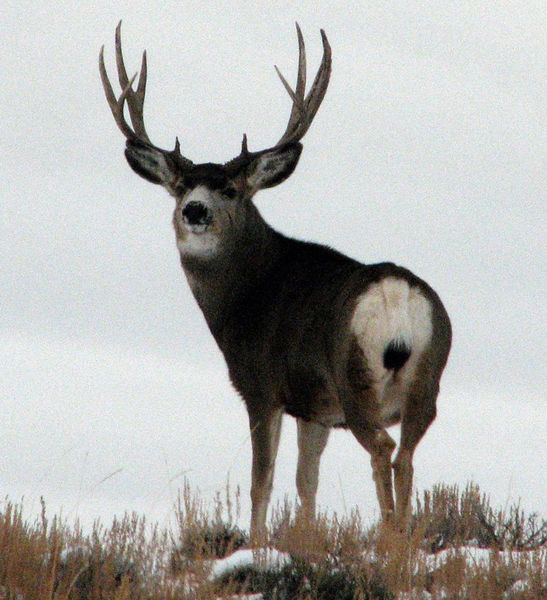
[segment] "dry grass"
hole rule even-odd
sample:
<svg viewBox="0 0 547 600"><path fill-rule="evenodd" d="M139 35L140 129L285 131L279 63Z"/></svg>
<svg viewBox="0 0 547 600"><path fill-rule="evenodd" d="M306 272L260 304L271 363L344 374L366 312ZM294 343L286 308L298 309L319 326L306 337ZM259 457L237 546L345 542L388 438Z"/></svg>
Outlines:
<svg viewBox="0 0 547 600"><path fill-rule="evenodd" d="M213 559L227 556L247 543L247 535L236 526L238 493L232 501L229 489L223 502L218 496L211 511L206 510L201 500L186 486L175 510L179 526L173 531L160 531L135 515L127 515L107 528L97 522L90 533L83 533L77 524L69 526L56 517L48 518L44 502L40 517L33 522L24 521L21 507L6 500L0 507L0 600L94 600L217 599L252 593L263 600L438 600L534 600L547 599L547 523L535 515L526 516L517 505L505 511L494 510L476 485L469 485L462 492L455 486L440 485L416 498L411 535L403 537L374 527L365 529L357 511L342 519L322 514L311 524L298 517L289 502L275 510L270 525L270 545L283 553L284 562L276 566L260 560L257 552L254 563L242 565L214 579L209 575Z"/></svg>

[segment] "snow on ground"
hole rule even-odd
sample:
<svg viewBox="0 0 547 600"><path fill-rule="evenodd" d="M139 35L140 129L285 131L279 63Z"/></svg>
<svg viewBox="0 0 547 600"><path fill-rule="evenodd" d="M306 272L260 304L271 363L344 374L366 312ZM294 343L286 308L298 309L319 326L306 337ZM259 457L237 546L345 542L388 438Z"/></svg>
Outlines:
<svg viewBox="0 0 547 600"><path fill-rule="evenodd" d="M486 566L494 559L496 563L517 565L527 555L531 556L533 552L503 551L496 551L471 545L454 548L449 548L433 554L420 551L417 562L425 565L427 571L431 572L443 566L446 562L455 557L464 556L469 566ZM238 568L254 565L264 569L281 567L290 563L290 556L274 549L266 549L254 550L243 549L235 552L229 556L212 562L210 578L215 579L224 575ZM434 597L425 590L414 590L410 592L400 592L394 600L430 600ZM529 589L529 582L523 578L518 578L506 592L504 597L508 598L516 592L521 592ZM251 594L249 595L234 595L232 600L262 600L262 594ZM366 555L371 558L370 554Z"/></svg>
<svg viewBox="0 0 547 600"><path fill-rule="evenodd" d="M497 552L490 549L467 545L456 548L448 548L433 554L423 552L421 557L425 562L429 570L436 569L443 565L451 558L458 556L464 556L468 564L473 565L480 565L487 566L492 558L494 552L498 561L508 564L515 563L527 553L507 550Z"/></svg>
<svg viewBox="0 0 547 600"><path fill-rule="evenodd" d="M212 565L210 577L215 579L237 568L255 565L263 569L278 568L282 567L290 562L290 557L287 553L283 553L273 549L262 549L256 550L242 549L237 551L225 558L214 561Z"/></svg>

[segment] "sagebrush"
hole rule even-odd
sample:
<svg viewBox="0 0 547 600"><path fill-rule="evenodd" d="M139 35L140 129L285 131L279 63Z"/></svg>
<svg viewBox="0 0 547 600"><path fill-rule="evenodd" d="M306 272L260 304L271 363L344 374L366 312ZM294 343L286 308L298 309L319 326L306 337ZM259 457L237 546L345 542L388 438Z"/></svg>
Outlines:
<svg viewBox="0 0 547 600"><path fill-rule="evenodd" d="M281 565L261 564L260 560L231 570L216 578L211 577L212 562L248 545L248 534L237 526L238 515L229 491L223 501L218 495L211 510L186 485L174 510L178 526L163 531L133 513L114 520L108 528L97 521L91 531L84 532L77 524L69 524L55 516L49 517L43 501L41 514L33 521L24 519L22 506L5 499L0 509L0 599L35 600L165 599L196 600L231 598L253 593L265 600L431 600L451 598L458 600L547 600L547 522L536 514L526 515L517 503L505 510L494 509L476 484L468 484L462 492L458 487L441 484L417 496L410 536L395 535L377 525L365 527L357 510L344 517L322 514L310 523L287 502L274 511L270 524L270 544L287 558ZM471 549L486 548L488 560L469 560Z"/></svg>

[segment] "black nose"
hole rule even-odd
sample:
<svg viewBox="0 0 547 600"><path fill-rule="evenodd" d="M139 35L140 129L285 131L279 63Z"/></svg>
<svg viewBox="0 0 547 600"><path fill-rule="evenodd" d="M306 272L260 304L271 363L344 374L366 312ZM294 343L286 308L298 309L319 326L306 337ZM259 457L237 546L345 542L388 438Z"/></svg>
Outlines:
<svg viewBox="0 0 547 600"><path fill-rule="evenodd" d="M199 202L191 201L183 208L182 213L185 222L191 225L196 225L207 224L211 222L211 217L207 208L205 205Z"/></svg>

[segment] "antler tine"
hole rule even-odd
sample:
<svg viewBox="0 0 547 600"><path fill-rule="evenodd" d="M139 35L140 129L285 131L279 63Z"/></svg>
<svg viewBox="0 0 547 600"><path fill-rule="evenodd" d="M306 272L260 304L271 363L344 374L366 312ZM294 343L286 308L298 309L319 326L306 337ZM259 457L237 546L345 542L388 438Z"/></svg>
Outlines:
<svg viewBox="0 0 547 600"><path fill-rule="evenodd" d="M287 92L293 101L293 104L286 129L279 143L286 138L289 139L297 127L299 122L305 115L305 107L304 102L305 98L306 76L307 71L305 45L302 33L297 22L296 25L299 49L299 61L296 87L294 92L276 65L275 67L276 71Z"/></svg>
<svg viewBox="0 0 547 600"><path fill-rule="evenodd" d="M305 134L309 128L325 95L329 81L331 69L331 49L324 30L321 30L323 46L323 56L322 61L311 88L307 96L305 96L306 74L306 62L305 45L300 28L297 22L296 26L299 46L299 64L296 87L294 91L276 66L275 68L280 79L293 102L288 124L284 133L277 144L279 146L294 141L299 141Z"/></svg>
<svg viewBox="0 0 547 600"><path fill-rule="evenodd" d="M310 122L314 117L321 104L326 93L330 78L332 62L331 49L325 31L321 29L321 33L324 52L321 64L307 98L306 103L310 117Z"/></svg>
<svg viewBox="0 0 547 600"><path fill-rule="evenodd" d="M118 100L115 95L107 74L104 62L104 45L101 49L99 57L99 66L100 74L106 98L116 123L124 135L128 139L136 139L137 137L135 133L128 124L125 119L123 112L123 106L126 94L124 90ZM130 85L134 79L134 78L127 84Z"/></svg>
<svg viewBox="0 0 547 600"><path fill-rule="evenodd" d="M133 90L128 78L123 58L121 43L121 20L116 28L115 40L116 58L119 82L124 93L127 88L126 98L130 116L134 131L137 137L151 144L148 134L145 129L143 117L143 110L147 76L147 68L146 51L143 52L139 79L137 91Z"/></svg>

